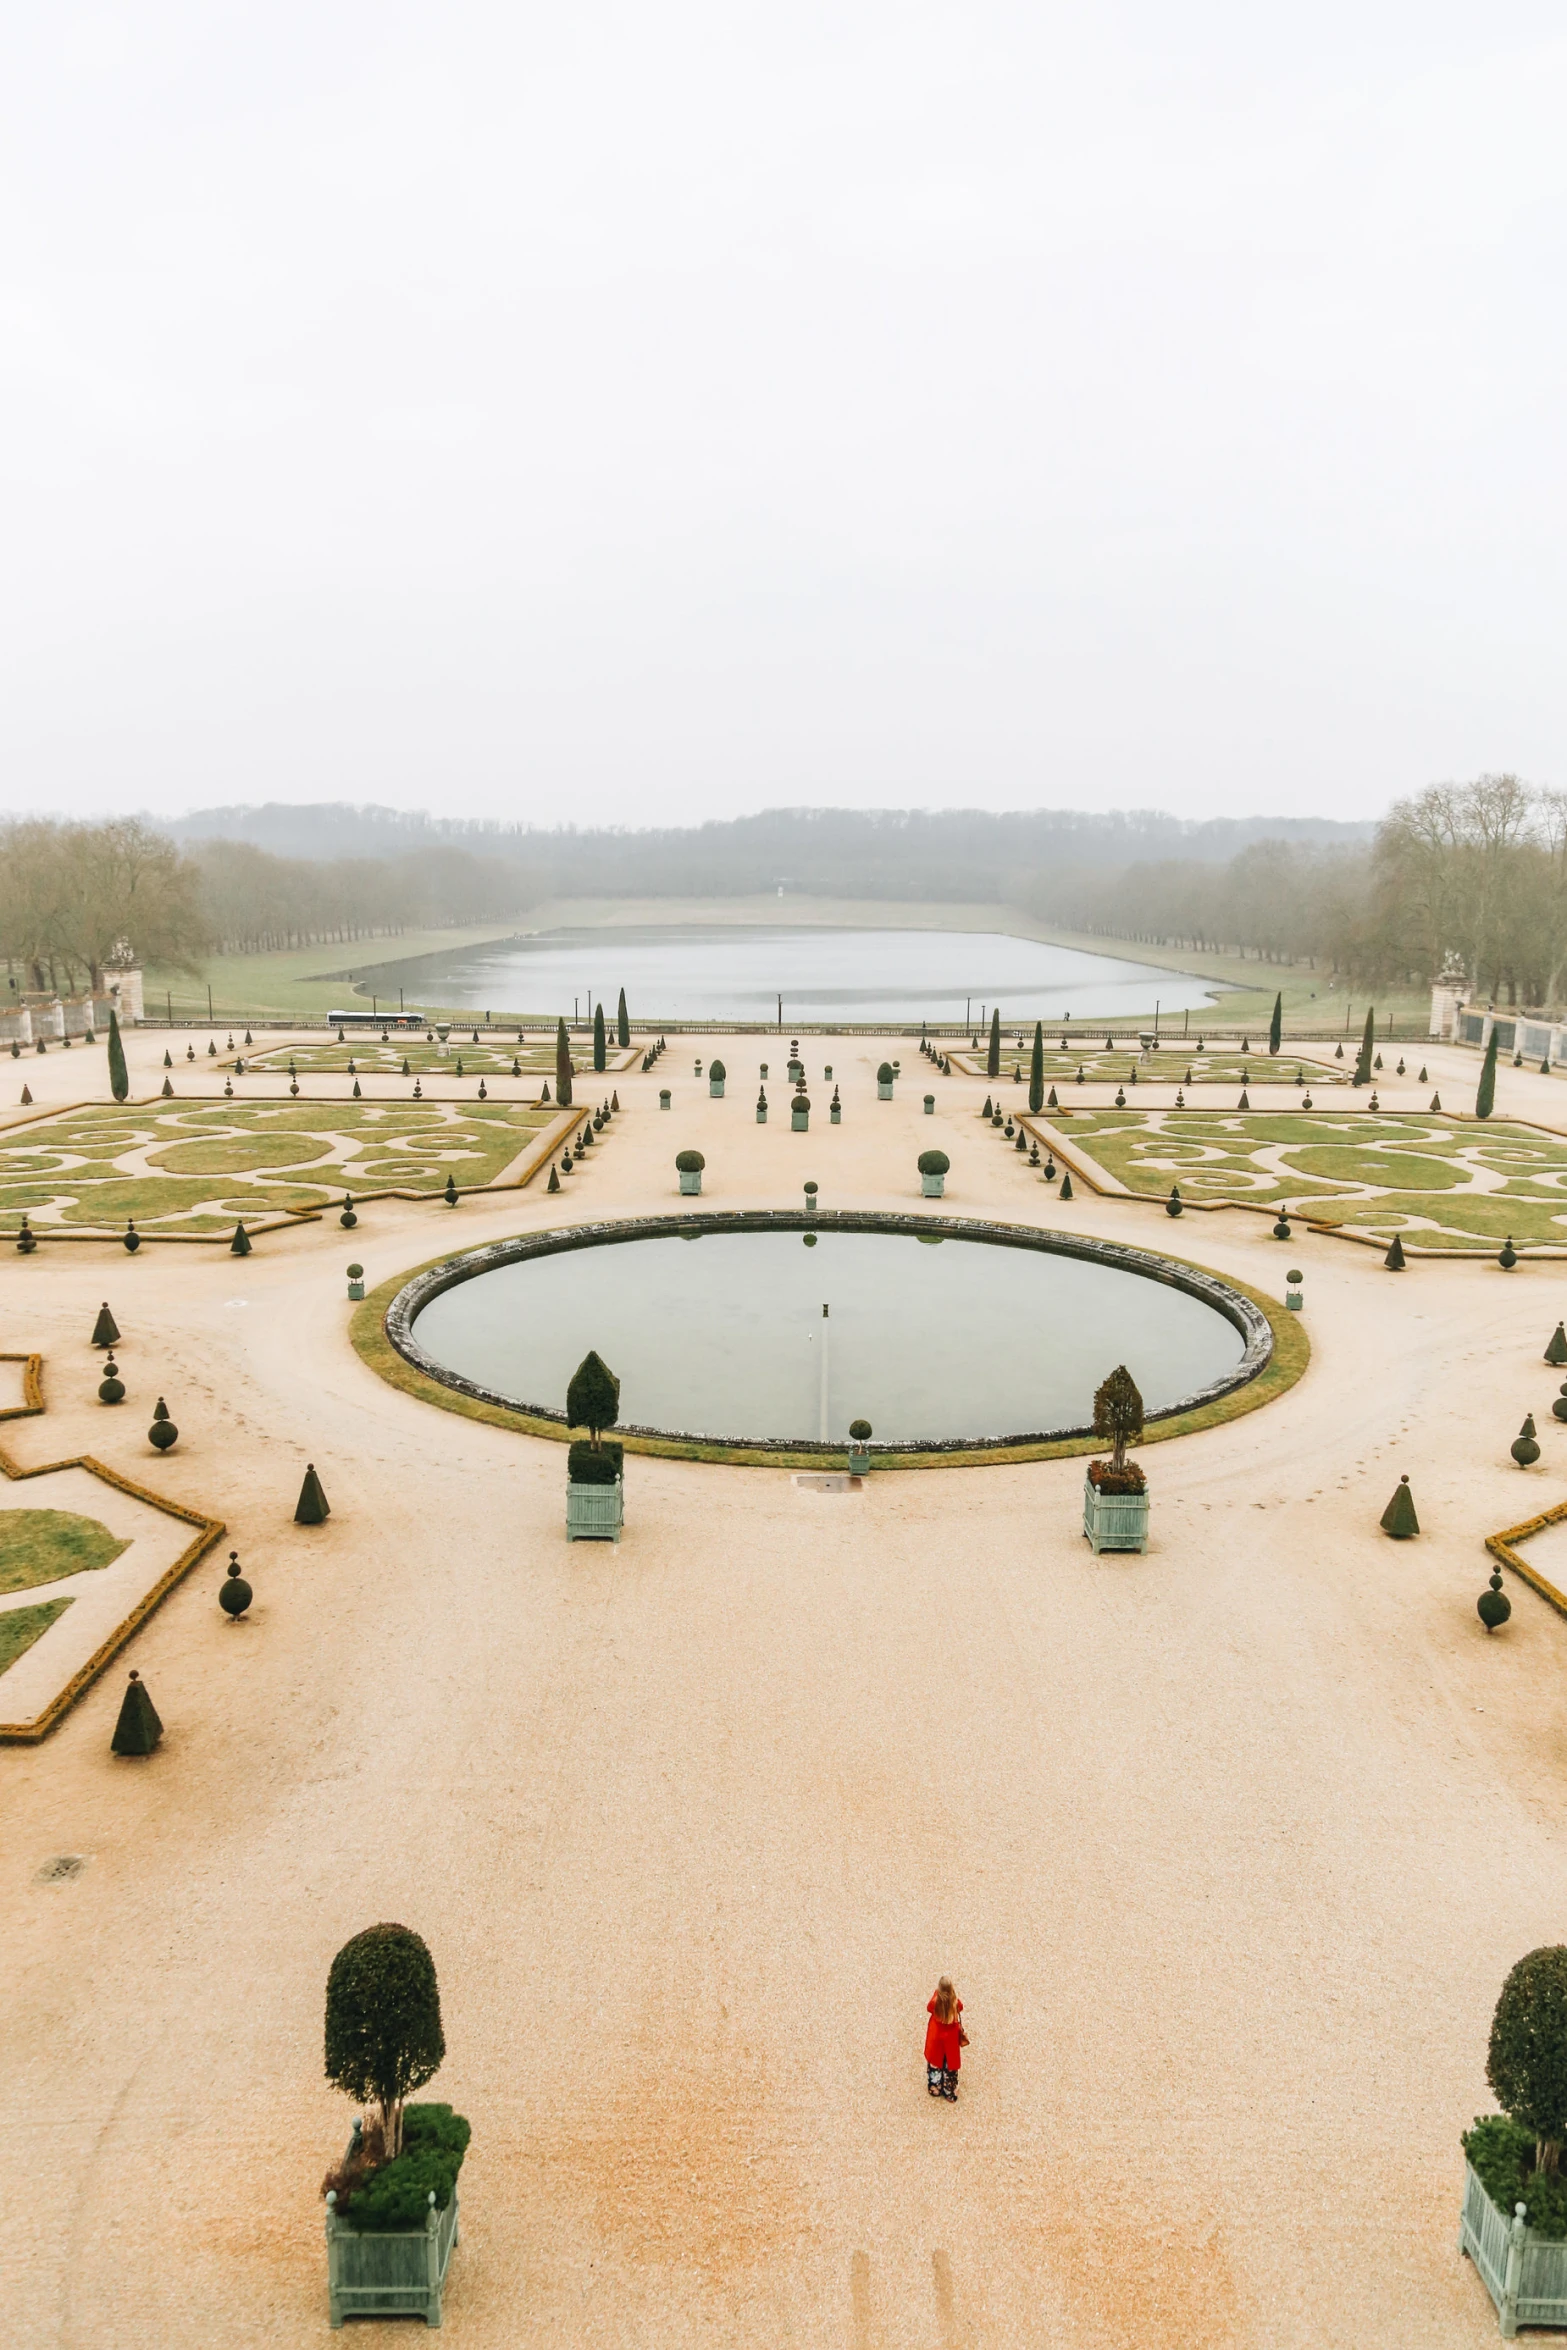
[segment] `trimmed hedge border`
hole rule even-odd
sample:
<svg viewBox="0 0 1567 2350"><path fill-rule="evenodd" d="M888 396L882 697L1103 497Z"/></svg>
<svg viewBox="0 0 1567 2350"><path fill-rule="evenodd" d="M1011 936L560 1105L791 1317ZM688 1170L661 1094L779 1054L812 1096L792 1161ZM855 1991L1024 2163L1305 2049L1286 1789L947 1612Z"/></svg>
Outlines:
<svg viewBox="0 0 1567 2350"><path fill-rule="evenodd" d="M1485 1548L1499 1563L1505 1565L1528 1584L1560 1614L1567 1618L1567 1596L1519 1554L1514 1546L1553 1525L1567 1519L1567 1500L1528 1520L1485 1538Z"/></svg>
<svg viewBox="0 0 1567 2350"><path fill-rule="evenodd" d="M86 1454L20 1468L0 1449L0 1476L16 1482L78 1466L107 1484L169 1516L193 1525L199 1531L150 1591L145 1592L95 1652L58 1693L36 1721L23 1724L0 1723L0 1744L38 1743L48 1735L176 1585L227 1530L224 1522L172 1501ZM28 1390L36 1399L4 1417L43 1411L41 1356L0 1358L26 1361Z"/></svg>
<svg viewBox="0 0 1567 2350"><path fill-rule="evenodd" d="M966 1239L1097 1261L1180 1288L1221 1312L1248 1342L1240 1374L1149 1419L1144 1442L1156 1442L1223 1424L1276 1399L1304 1373L1311 1348L1300 1319L1264 1294L1186 1260L1038 1227L871 1211L834 1211L808 1218L801 1211L783 1210L657 1216L548 1230L431 1262L384 1283L354 1309L349 1339L369 1368L404 1393L481 1422L561 1442L571 1435L562 1415L524 1407L432 1367L408 1334L418 1309L439 1291L496 1265L585 1247L676 1235L832 1228ZM903 1469L1019 1463L1070 1457L1103 1449L1087 1428L981 1442L967 1439L876 1449L876 1465ZM739 1465L814 1469L842 1467L845 1447L762 1439L731 1443L634 1427L616 1429L628 1452Z"/></svg>

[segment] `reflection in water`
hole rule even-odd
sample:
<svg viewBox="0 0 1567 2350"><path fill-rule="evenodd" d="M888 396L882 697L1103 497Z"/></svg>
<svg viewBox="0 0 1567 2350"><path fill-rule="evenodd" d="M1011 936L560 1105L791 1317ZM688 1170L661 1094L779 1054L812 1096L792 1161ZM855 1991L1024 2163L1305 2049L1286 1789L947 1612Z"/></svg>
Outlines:
<svg viewBox="0 0 1567 2350"><path fill-rule="evenodd" d="M493 1269L440 1294L417 1317L417 1341L441 1365L518 1402L561 1409L569 1376L591 1346L620 1374L626 1422L712 1436L845 1440L850 1419L865 1416L882 1442L993 1437L1087 1424L1095 1388L1118 1362L1126 1362L1153 1412L1236 1370L1244 1347L1239 1332L1207 1304L1151 1279L1092 1262L952 1238L932 1249L914 1235L822 1231L811 1254L794 1233L715 1234L606 1244Z"/></svg>
<svg viewBox="0 0 1567 2350"><path fill-rule="evenodd" d="M1208 1007L1212 989L1187 974L998 933L813 928L692 926L564 931L376 968L362 983L385 1000L402 987L409 1005L544 1016L590 1017L590 1004L602 999L611 1014L623 987L635 1019L777 1021L780 995L784 1023L981 1020L999 1002L1004 1020L1120 1019Z"/></svg>

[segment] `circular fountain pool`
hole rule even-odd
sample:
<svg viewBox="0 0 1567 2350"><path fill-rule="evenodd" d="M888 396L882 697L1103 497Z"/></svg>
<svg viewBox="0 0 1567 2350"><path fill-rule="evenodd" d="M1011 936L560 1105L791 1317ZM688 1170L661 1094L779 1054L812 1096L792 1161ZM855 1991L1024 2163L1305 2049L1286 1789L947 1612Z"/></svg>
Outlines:
<svg viewBox="0 0 1567 2350"><path fill-rule="evenodd" d="M969 1449L1087 1433L1095 1388L1119 1362L1132 1370L1150 1418L1192 1409L1255 1377L1272 1356L1272 1330L1258 1306L1211 1275L1138 1250L1020 1227L869 1214L826 1218L716 1214L599 1226L525 1237L454 1260L412 1279L393 1302L385 1326L397 1350L427 1374L461 1392L559 1421L569 1375L591 1347L621 1376L622 1430L782 1448L844 1443L852 1418L871 1421L877 1447Z"/></svg>

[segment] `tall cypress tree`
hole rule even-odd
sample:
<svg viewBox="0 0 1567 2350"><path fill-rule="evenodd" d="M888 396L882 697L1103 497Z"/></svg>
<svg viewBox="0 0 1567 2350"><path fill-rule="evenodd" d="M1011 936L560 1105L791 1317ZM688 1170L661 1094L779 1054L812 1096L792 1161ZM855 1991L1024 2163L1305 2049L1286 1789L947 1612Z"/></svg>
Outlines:
<svg viewBox="0 0 1567 2350"><path fill-rule="evenodd" d="M107 1050L108 1069L113 1098L121 1103L127 1099L129 1087L127 1067L115 1008L110 1005Z"/></svg>
<svg viewBox="0 0 1567 2350"><path fill-rule="evenodd" d="M617 1040L621 1049L628 1049L631 1041L629 1021L625 991L623 987L619 991L617 1018Z"/></svg>
<svg viewBox="0 0 1567 2350"><path fill-rule="evenodd" d="M1357 1057L1352 1083L1358 1087L1370 1080L1374 1045L1374 1008L1370 1008L1367 1013L1363 1036Z"/></svg>
<svg viewBox="0 0 1567 2350"><path fill-rule="evenodd" d="M572 1106L572 1069L569 1041L565 1022L562 1016L558 1022L556 1045L557 1097L558 1106Z"/></svg>
<svg viewBox="0 0 1567 2350"><path fill-rule="evenodd" d="M1043 1109L1044 1085L1042 1023L1037 1021L1033 1043L1029 1092L1029 1110L1036 1113Z"/></svg>
<svg viewBox="0 0 1567 2350"><path fill-rule="evenodd" d="M1475 1116L1479 1119L1489 1118L1494 1109L1498 1045L1498 1031L1494 1024L1487 1045L1476 1097Z"/></svg>
<svg viewBox="0 0 1567 2350"><path fill-rule="evenodd" d="M1268 1048L1270 1057L1277 1056L1280 1049L1282 1026L1282 995L1281 990L1276 996L1270 1023Z"/></svg>
<svg viewBox="0 0 1567 2350"><path fill-rule="evenodd" d="M607 1067L607 1055L606 1032L602 1000L595 1007L593 1030L593 1064L595 1072L602 1073Z"/></svg>
<svg viewBox="0 0 1567 2350"><path fill-rule="evenodd" d="M990 1032L987 1061L987 1076L994 1078L999 1076L1000 1066L1000 1031L999 1006L993 1010Z"/></svg>

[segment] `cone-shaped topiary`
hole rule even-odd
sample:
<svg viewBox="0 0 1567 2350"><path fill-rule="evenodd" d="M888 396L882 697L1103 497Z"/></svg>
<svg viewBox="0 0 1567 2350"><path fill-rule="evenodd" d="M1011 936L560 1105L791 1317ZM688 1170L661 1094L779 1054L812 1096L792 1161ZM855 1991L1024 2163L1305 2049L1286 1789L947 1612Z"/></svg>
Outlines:
<svg viewBox="0 0 1567 2350"><path fill-rule="evenodd" d="M1567 1328L1563 1322L1559 1321L1544 1353L1543 1360L1554 1367L1559 1367L1567 1363Z"/></svg>
<svg viewBox="0 0 1567 2350"><path fill-rule="evenodd" d="M1488 1633L1494 1632L1511 1617L1511 1604L1502 1587L1502 1578L1499 1567L1493 1567L1488 1589L1480 1595L1477 1605L1477 1612Z"/></svg>
<svg viewBox="0 0 1567 2350"><path fill-rule="evenodd" d="M590 1350L579 1365L568 1386L566 1401L567 1420L570 1427L587 1427L593 1448L598 1451L602 1432L615 1426L619 1416L620 1382L595 1351Z"/></svg>
<svg viewBox="0 0 1567 2350"><path fill-rule="evenodd" d="M1270 1021L1268 1048L1270 1056L1277 1056L1280 1049L1282 1026L1282 996L1281 991L1276 997Z"/></svg>
<svg viewBox="0 0 1567 2350"><path fill-rule="evenodd" d="M593 1065L595 1072L603 1072L607 1065L607 1045L603 1006L601 1000L595 1007L593 1025Z"/></svg>
<svg viewBox="0 0 1567 2350"><path fill-rule="evenodd" d="M1374 1043L1374 1009L1368 1009L1363 1035L1351 1083L1357 1087L1370 1081Z"/></svg>
<svg viewBox="0 0 1567 2350"><path fill-rule="evenodd" d="M1383 1531L1395 1539L1405 1539L1418 1535L1420 1529L1407 1475L1403 1475L1379 1521Z"/></svg>
<svg viewBox="0 0 1567 2350"><path fill-rule="evenodd" d="M305 1525L322 1524L331 1513L320 1479L312 1463L307 1465L294 1515L294 1522Z"/></svg>
<svg viewBox="0 0 1567 2350"><path fill-rule="evenodd" d="M106 1300L101 1306L95 1323L90 1343L95 1347L109 1348L120 1342L121 1334ZM1558 1357L1548 1354L1546 1360L1567 1360L1567 1348L1564 1348L1563 1356Z"/></svg>
<svg viewBox="0 0 1567 2350"><path fill-rule="evenodd" d="M1244 1087L1238 1099L1237 1110L1246 1111L1250 1109L1249 1094Z"/></svg>
<svg viewBox="0 0 1567 2350"><path fill-rule="evenodd" d="M115 1009L111 1007L109 1018L107 1061L111 1092L114 1099L122 1102L127 1098L129 1087L128 1074L123 1045Z"/></svg>
<svg viewBox="0 0 1567 2350"><path fill-rule="evenodd" d="M141 1241L134 1224L134 1219L128 1217L126 1230L122 1238L122 1244L128 1253L134 1254L140 1249Z"/></svg>
<svg viewBox="0 0 1567 2350"><path fill-rule="evenodd" d="M557 1166L552 1163L547 1187L547 1191L551 1193L558 1193L561 1188Z"/></svg>
<svg viewBox="0 0 1567 2350"><path fill-rule="evenodd" d="M1074 1197L1070 1174L1065 1172L1062 1178L1059 1197L1062 1202L1070 1201Z"/></svg>
<svg viewBox="0 0 1567 2350"><path fill-rule="evenodd" d="M1398 1271L1406 1270L1406 1258L1403 1250L1400 1236L1396 1232L1383 1260L1387 1269Z"/></svg>
<svg viewBox="0 0 1567 2350"><path fill-rule="evenodd" d="M566 1107L572 1105L572 1069L569 1040L565 1023L562 1016L558 1021L556 1043L556 1092L559 1106Z"/></svg>
<svg viewBox="0 0 1567 2350"><path fill-rule="evenodd" d="M1494 1025L1487 1043L1477 1092L1474 1115L1479 1119L1488 1118L1494 1110L1498 1045L1498 1033Z"/></svg>
<svg viewBox="0 0 1567 2350"><path fill-rule="evenodd" d="M401 1075L406 1078L411 1074L409 1059L405 1056L402 1063L401 1071Z"/></svg>
<svg viewBox="0 0 1567 2350"><path fill-rule="evenodd" d="M628 1012L625 991L623 987L619 991L617 1014L617 1043L622 1050L629 1049L631 1039Z"/></svg>
<svg viewBox="0 0 1567 2350"><path fill-rule="evenodd" d="M1177 1218L1183 1213L1183 1203L1178 1185L1173 1185L1166 1203L1166 1214L1172 1218Z"/></svg>
<svg viewBox="0 0 1567 2350"><path fill-rule="evenodd" d="M1056 1090L1052 1084L1047 1099L1047 1106L1053 1109L1060 1108Z"/></svg>
<svg viewBox="0 0 1567 2350"><path fill-rule="evenodd" d="M450 1207L454 1208L460 1203L453 1174L449 1172L443 1194L444 1202Z"/></svg>
<svg viewBox="0 0 1567 2350"><path fill-rule="evenodd" d="M1144 1405L1139 1391L1126 1366L1117 1366L1095 1393L1092 1425L1095 1436L1112 1444L1111 1468L1119 1475L1126 1467L1126 1446L1142 1441L1144 1429Z"/></svg>
<svg viewBox="0 0 1567 2350"><path fill-rule="evenodd" d="M549 1105L551 1101L550 1088L547 1079L541 1087L540 1106Z"/></svg>
<svg viewBox="0 0 1567 2350"><path fill-rule="evenodd" d="M98 1389L99 1400L106 1405L116 1405L124 1400L126 1390L118 1375L117 1366L111 1351L105 1362L105 1375Z"/></svg>
<svg viewBox="0 0 1567 2350"><path fill-rule="evenodd" d="M1534 1464L1540 1457L1540 1448L1536 1439L1536 1430L1532 1414L1527 1415L1519 1434L1510 1447L1512 1457L1519 1466L1525 1468Z"/></svg>
<svg viewBox="0 0 1567 2350"><path fill-rule="evenodd" d="M1502 1269L1510 1271L1515 1268L1518 1261L1517 1253L1514 1248L1511 1236L1507 1236L1497 1260Z"/></svg>
<svg viewBox="0 0 1567 2350"><path fill-rule="evenodd" d="M1430 1107L1432 1112L1440 1114L1442 1107L1439 1093L1433 1093Z"/></svg>
<svg viewBox="0 0 1567 2350"><path fill-rule="evenodd" d="M32 1106L33 1100L29 1087L24 1083L21 1094L21 1106Z"/></svg>
<svg viewBox="0 0 1567 2350"><path fill-rule="evenodd" d="M361 1088L358 1080L356 1076L352 1090L352 1098L356 1100L362 1098Z"/></svg>
<svg viewBox="0 0 1567 2350"><path fill-rule="evenodd" d="M1044 1060L1042 1030L1042 1023L1036 1022L1031 1059L1028 1102L1030 1111L1036 1113L1042 1109L1044 1097Z"/></svg>
<svg viewBox="0 0 1567 2350"><path fill-rule="evenodd" d="M251 1253L251 1243L242 1221L237 1224L230 1246L231 1254L239 1257L244 1257Z"/></svg>
<svg viewBox="0 0 1567 2350"><path fill-rule="evenodd" d="M354 2101L379 2108L383 2147L388 2160L401 2152L403 2104L409 2093L433 2077L445 2055L438 1986L431 1953L420 1936L400 1924L383 1923L362 1931L340 1949L332 1963L327 1983L324 2042L325 2073L329 2081Z"/></svg>
<svg viewBox="0 0 1567 2350"><path fill-rule="evenodd" d="M128 1683L111 1741L111 1752L123 1756L143 1757L152 1753L161 1738L163 1726L144 1683L134 1669L130 1673Z"/></svg>
<svg viewBox="0 0 1567 2350"><path fill-rule="evenodd" d="M1375 1056L1373 1063L1373 1067L1375 1071L1379 1072L1383 1069L1384 1063L1379 1051Z"/></svg>
<svg viewBox="0 0 1567 2350"><path fill-rule="evenodd" d="M166 1075L161 1090L162 1098L173 1098L174 1090L170 1079Z"/></svg>
<svg viewBox="0 0 1567 2350"><path fill-rule="evenodd" d="M1554 2172L1567 2131L1567 1947L1545 1946L1528 1953L1508 1974L1494 2013L1486 2067L1487 2079L1504 2112L1518 2124L1536 2133L1536 2167Z"/></svg>
<svg viewBox="0 0 1567 2350"><path fill-rule="evenodd" d="M218 1594L220 1606L235 1622L243 1615L251 1603L253 1596L252 1588L240 1573L237 1551L231 1551L227 1577Z"/></svg>
<svg viewBox="0 0 1567 2350"><path fill-rule="evenodd" d="M172 1069L173 1064L170 1052L166 1049L163 1061L163 1065L166 1070Z"/></svg>
<svg viewBox="0 0 1567 2350"><path fill-rule="evenodd" d="M170 1416L164 1399L160 1396L156 1405L153 1423L148 1432L150 1444L161 1452L165 1452L173 1447L178 1437L178 1429Z"/></svg>
<svg viewBox="0 0 1567 2350"><path fill-rule="evenodd" d="M989 1037L986 1074L994 1079L1000 1075L1000 1031L999 1008L993 1010Z"/></svg>

